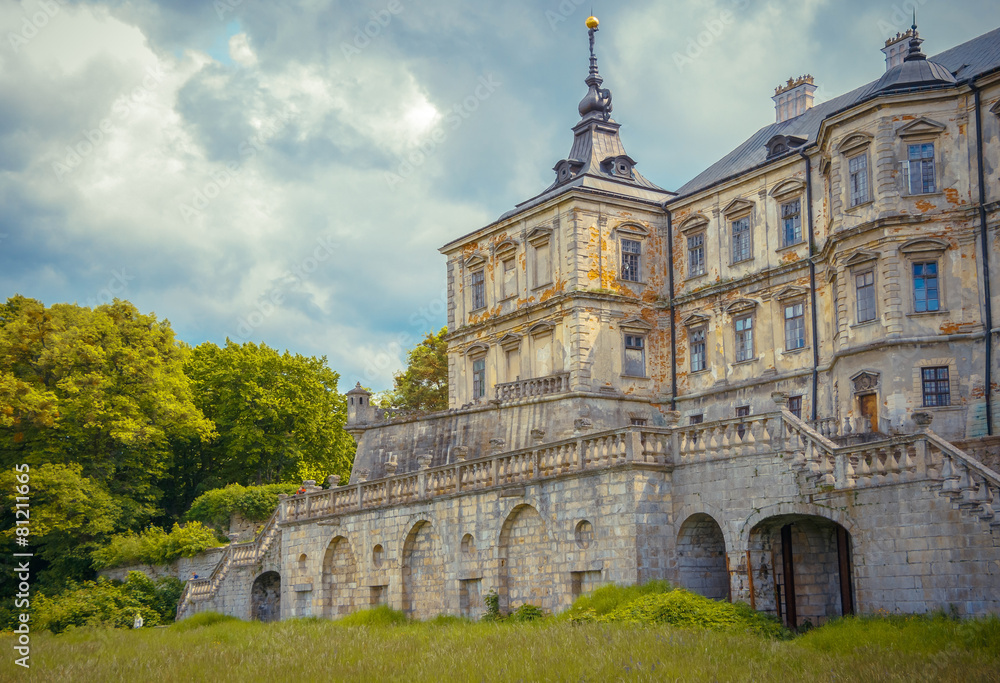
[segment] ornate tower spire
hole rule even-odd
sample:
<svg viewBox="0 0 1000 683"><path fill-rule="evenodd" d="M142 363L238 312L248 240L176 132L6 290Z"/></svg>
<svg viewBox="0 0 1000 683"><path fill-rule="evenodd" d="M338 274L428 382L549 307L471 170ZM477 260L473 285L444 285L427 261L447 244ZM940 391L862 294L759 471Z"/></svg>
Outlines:
<svg viewBox="0 0 1000 683"><path fill-rule="evenodd" d="M593 112L600 115L605 120L609 120L612 109L612 96L610 90L600 88L603 81L599 73L597 58L595 52L595 35L599 28L599 20L592 15L585 21L589 30L590 58L589 74L585 82L588 86L588 92L579 105L579 112L582 118Z"/></svg>
<svg viewBox="0 0 1000 683"><path fill-rule="evenodd" d="M926 56L921 50L921 45L924 41L919 36L917 29L915 13L915 8L913 11L913 23L911 27L912 35L909 42L909 49L908 53L903 61L926 60Z"/></svg>

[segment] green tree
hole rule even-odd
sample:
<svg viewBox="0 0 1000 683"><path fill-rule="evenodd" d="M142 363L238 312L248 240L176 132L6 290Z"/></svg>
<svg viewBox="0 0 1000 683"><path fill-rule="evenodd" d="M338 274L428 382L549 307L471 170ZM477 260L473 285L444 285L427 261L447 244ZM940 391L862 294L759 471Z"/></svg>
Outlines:
<svg viewBox="0 0 1000 683"><path fill-rule="evenodd" d="M214 433L212 425L194 405L190 382L182 370L186 351L176 342L169 323L138 312L132 304L120 300L92 309L61 303L48 308L36 300L15 296L0 308L0 464L5 470L23 462L35 468L45 464L80 464L81 476L92 480L113 495L120 509L118 521L123 528L140 528L158 514L162 492L156 484L165 474L171 457L170 442L172 438L207 439Z"/></svg>
<svg viewBox="0 0 1000 683"><path fill-rule="evenodd" d="M179 446L177 480L187 482L184 498L189 502L202 492L228 484L259 485L312 478L320 480L330 474L348 475L354 455L355 442L343 429L346 419L346 399L337 390L339 375L328 367L326 359L279 352L263 344L246 343L241 345L228 341L223 348L207 342L193 349L185 370L193 382L197 406L217 425L218 437L208 445L190 441Z"/></svg>
<svg viewBox="0 0 1000 683"><path fill-rule="evenodd" d="M405 371L396 374L394 378L394 389L384 401L391 407L410 410L431 411L445 410L448 406L448 367L446 334L448 329L444 326L437 334L427 333L425 339L408 352L407 367Z"/></svg>

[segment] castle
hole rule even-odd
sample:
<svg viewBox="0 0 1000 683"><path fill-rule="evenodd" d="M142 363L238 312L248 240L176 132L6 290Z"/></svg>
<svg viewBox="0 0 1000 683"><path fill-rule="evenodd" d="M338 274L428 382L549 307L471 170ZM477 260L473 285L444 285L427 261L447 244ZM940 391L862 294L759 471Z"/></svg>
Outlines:
<svg viewBox="0 0 1000 683"><path fill-rule="evenodd" d="M855 612L954 609L965 616L1000 611L1000 458L997 333L992 315L1000 301L1000 28L929 59L916 27L885 42L886 70L880 79L818 105L812 76L795 77L774 91L776 120L674 193L643 177L622 142L595 54L596 18L589 18L590 68L569 155L555 164L552 185L493 222L447 244L449 410L415 416L376 408L360 385L348 393L348 429L359 443L350 481L285 498L256 538L218 551L210 577L187 582L178 617L209 609L247 618L331 617L383 602L421 619L444 613L478 616L486 591L497 590L504 612L526 602L556 612L598 585L664 578L712 598L744 601L795 626Z"/></svg>

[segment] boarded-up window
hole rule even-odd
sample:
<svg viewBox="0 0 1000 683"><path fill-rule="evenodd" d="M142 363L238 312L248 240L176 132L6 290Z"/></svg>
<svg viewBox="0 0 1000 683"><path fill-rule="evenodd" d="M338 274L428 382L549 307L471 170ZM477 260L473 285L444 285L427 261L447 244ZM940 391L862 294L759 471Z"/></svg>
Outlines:
<svg viewBox="0 0 1000 683"><path fill-rule="evenodd" d="M535 257L534 261L535 273L535 287L552 283L551 260L550 243L546 241L535 245Z"/></svg>
<svg viewBox="0 0 1000 683"><path fill-rule="evenodd" d="M502 295L504 299L516 296L517 292L516 260L513 257L503 260L502 264L503 276L503 288Z"/></svg>
<svg viewBox="0 0 1000 683"><path fill-rule="evenodd" d="M637 335L625 335L625 345L624 374L628 376L639 377L645 377L645 360L644 337Z"/></svg>
<svg viewBox="0 0 1000 683"><path fill-rule="evenodd" d="M506 359L506 376L508 382L516 381L520 376L521 372L520 367L520 359L519 348L515 347L507 349L505 353Z"/></svg>
<svg viewBox="0 0 1000 683"><path fill-rule="evenodd" d="M537 378L549 375L553 373L553 338L551 332L534 336L535 358L535 370L534 374Z"/></svg>

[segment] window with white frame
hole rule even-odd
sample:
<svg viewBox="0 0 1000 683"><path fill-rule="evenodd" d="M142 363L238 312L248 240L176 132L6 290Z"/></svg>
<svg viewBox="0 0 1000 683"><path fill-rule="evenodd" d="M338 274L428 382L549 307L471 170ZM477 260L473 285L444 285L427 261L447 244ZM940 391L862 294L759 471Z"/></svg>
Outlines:
<svg viewBox="0 0 1000 683"><path fill-rule="evenodd" d="M691 372L699 372L706 369L707 365L706 350L706 327L702 327L694 328L689 330L690 347L690 364Z"/></svg>
<svg viewBox="0 0 1000 683"><path fill-rule="evenodd" d="M796 199L780 204L782 233L782 246L788 246L802 242L801 207L800 199Z"/></svg>
<svg viewBox="0 0 1000 683"><path fill-rule="evenodd" d="M950 388L949 367L933 367L921 368L923 407L929 407L946 406L950 405Z"/></svg>
<svg viewBox="0 0 1000 683"><path fill-rule="evenodd" d="M687 241L689 273L689 277L703 275L705 272L705 233L698 233L687 237Z"/></svg>
<svg viewBox="0 0 1000 683"><path fill-rule="evenodd" d="M877 319L875 283L875 273L873 268L864 271L855 273L856 303L856 323L862 323L867 322Z"/></svg>
<svg viewBox="0 0 1000 683"><path fill-rule="evenodd" d="M748 260L752 257L751 237L750 226L750 216L748 215L741 218L731 221L732 259L732 263L736 263Z"/></svg>
<svg viewBox="0 0 1000 683"><path fill-rule="evenodd" d="M755 358L754 351L754 344L753 329L754 317L752 313L737 316L734 321L735 339L735 358L736 362L741 362L751 360Z"/></svg>
<svg viewBox="0 0 1000 683"><path fill-rule="evenodd" d="M849 177L850 207L854 207L869 201L870 197L869 191L868 158L867 152L852 157L848 159Z"/></svg>
<svg viewBox="0 0 1000 683"><path fill-rule="evenodd" d="M485 357L480 357L472 359L472 378L473 382L472 391L472 395L473 399L479 399L485 397L486 387L486 364Z"/></svg>
<svg viewBox="0 0 1000 683"><path fill-rule="evenodd" d="M913 195L936 193L935 148L933 141L907 145L907 160L903 163L904 181L908 189L908 194Z"/></svg>
<svg viewBox="0 0 1000 683"><path fill-rule="evenodd" d="M914 308L915 313L940 311L940 297L937 261L919 261L912 263Z"/></svg>
<svg viewBox="0 0 1000 683"><path fill-rule="evenodd" d="M784 311L785 349L787 351L800 349L805 347L805 327L804 302L794 302L783 305Z"/></svg>
<svg viewBox="0 0 1000 683"><path fill-rule="evenodd" d="M471 276L472 310L484 309L486 305L485 288L485 271L482 269L472 272Z"/></svg>
<svg viewBox="0 0 1000 683"><path fill-rule="evenodd" d="M646 377L645 360L645 336L636 334L624 334L624 375L634 377Z"/></svg>
<svg viewBox="0 0 1000 683"><path fill-rule="evenodd" d="M621 279L626 281L635 282L641 282L641 242L630 239L621 239Z"/></svg>

